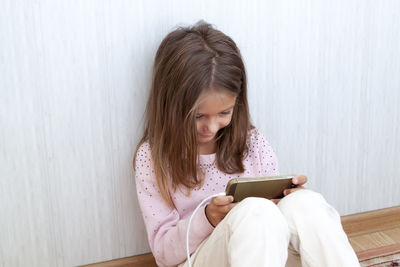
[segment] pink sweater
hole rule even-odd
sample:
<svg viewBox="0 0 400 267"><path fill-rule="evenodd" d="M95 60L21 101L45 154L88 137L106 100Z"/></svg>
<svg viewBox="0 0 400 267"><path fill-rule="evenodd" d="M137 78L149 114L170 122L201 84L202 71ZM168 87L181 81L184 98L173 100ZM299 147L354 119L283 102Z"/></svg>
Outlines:
<svg viewBox="0 0 400 267"><path fill-rule="evenodd" d="M192 190L190 197L185 196L186 189L180 188L171 194L174 204L174 208L169 207L162 198L159 191L154 173L149 143L142 144L138 151L136 162L136 185L138 198L146 227L150 247L159 266L175 266L186 260L186 232L189 219L196 206L205 198L215 193L224 192L227 182L231 179L241 177L269 176L278 174L278 165L277 158L272 148L258 130L254 129L249 132L249 137L247 141L248 149L248 155L244 160L245 173L229 174L224 173L217 168L215 161L215 154L205 155L199 155L200 168L205 172L204 184L202 188ZM204 206L198 210L192 221L190 231L190 253L193 253L203 240L209 236L214 228L209 222L205 215Z"/></svg>

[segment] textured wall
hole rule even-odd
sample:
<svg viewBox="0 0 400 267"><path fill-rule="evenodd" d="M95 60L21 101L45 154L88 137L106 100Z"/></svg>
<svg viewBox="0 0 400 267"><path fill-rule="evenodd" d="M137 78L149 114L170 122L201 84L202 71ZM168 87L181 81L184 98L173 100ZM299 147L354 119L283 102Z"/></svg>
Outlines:
<svg viewBox="0 0 400 267"><path fill-rule="evenodd" d="M342 214L346 214L399 205L400 121L400 81L400 1L394 1L220 1L138 1L104 0L88 1L0 0L0 11L0 266L72 266L134 255L149 251L135 192L131 160L142 129L142 116L148 92L152 60L162 38L178 24L192 24L202 17L233 37L241 49L247 66L249 81L249 98L253 120L274 147L280 159L281 173L304 173L310 177L309 187L321 192Z"/></svg>

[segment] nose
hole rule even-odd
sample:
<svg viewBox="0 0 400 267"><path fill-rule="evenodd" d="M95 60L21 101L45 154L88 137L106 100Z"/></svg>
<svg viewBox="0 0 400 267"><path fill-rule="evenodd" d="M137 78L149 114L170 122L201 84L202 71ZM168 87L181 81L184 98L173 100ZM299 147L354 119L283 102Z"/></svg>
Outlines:
<svg viewBox="0 0 400 267"><path fill-rule="evenodd" d="M206 123L204 124L204 128L203 128L206 132L211 133L216 133L218 130L218 124L217 120L213 119L211 119Z"/></svg>

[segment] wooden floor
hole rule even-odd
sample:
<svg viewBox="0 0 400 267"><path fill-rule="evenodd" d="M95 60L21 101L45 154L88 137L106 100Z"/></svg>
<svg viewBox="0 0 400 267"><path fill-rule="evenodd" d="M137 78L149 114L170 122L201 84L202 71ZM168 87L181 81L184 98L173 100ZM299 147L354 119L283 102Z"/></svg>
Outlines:
<svg viewBox="0 0 400 267"><path fill-rule="evenodd" d="M392 228L388 229L385 229L381 231L377 231L370 233L355 235L349 237L350 242L356 252L358 252L375 248L397 244L400 244L400 226Z"/></svg>
<svg viewBox="0 0 400 267"><path fill-rule="evenodd" d="M356 252L394 244L400 243L400 206L390 208L346 216L342 217L342 224L345 231L349 238L351 244Z"/></svg>
<svg viewBox="0 0 400 267"><path fill-rule="evenodd" d="M351 244L360 260L363 259L368 258L372 255L380 254L384 252L399 250L400 248L400 206L396 207L379 210L342 217L342 224Z"/></svg>
<svg viewBox="0 0 400 267"><path fill-rule="evenodd" d="M359 258L363 258L380 249L386 249L392 247L400 248L400 206L390 208L345 216L341 217L344 230L348 236L350 242ZM119 267L155 267L157 266L151 253L141 255L99 263L88 265L84 265L90 267L104 267L108 266Z"/></svg>

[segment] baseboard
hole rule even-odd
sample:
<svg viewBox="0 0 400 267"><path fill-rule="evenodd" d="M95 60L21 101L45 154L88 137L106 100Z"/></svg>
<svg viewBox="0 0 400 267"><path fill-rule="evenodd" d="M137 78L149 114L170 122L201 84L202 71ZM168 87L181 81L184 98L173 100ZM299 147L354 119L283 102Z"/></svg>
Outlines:
<svg viewBox="0 0 400 267"><path fill-rule="evenodd" d="M341 217L342 224L345 232L348 236L371 232L394 227L400 225L400 206L377 210L344 216ZM84 267L157 267L154 257L151 253L124 258L103 262L88 265L84 265Z"/></svg>
<svg viewBox="0 0 400 267"><path fill-rule="evenodd" d="M391 228L396 227L400 225L400 206L393 207L361 213L344 216L343 215L341 219L344 230L348 236L350 236L372 232Z"/></svg>

